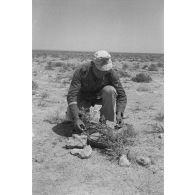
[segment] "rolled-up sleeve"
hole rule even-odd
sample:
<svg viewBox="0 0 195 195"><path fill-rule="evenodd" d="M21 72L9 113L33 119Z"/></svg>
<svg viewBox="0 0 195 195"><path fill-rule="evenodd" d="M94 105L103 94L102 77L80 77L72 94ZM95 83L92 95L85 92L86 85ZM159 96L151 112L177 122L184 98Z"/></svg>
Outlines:
<svg viewBox="0 0 195 195"><path fill-rule="evenodd" d="M68 93L67 98L68 105L77 104L77 96L81 87L81 80L80 73L80 69L78 69L74 72L73 76L70 86Z"/></svg>
<svg viewBox="0 0 195 195"><path fill-rule="evenodd" d="M112 84L116 90L117 92L116 107L116 112L119 112L124 113L125 107L126 109L127 99L126 94L124 89L121 83L118 75L116 71L115 70L112 74L112 78L111 80Z"/></svg>

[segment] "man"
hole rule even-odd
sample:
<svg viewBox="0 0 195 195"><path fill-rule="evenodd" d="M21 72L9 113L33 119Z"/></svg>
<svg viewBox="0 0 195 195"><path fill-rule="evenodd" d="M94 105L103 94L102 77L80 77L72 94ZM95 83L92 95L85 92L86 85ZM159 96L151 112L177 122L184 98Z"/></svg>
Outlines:
<svg viewBox="0 0 195 195"><path fill-rule="evenodd" d="M107 51L101 50L94 53L94 60L89 63L84 65L75 71L73 78L71 82L67 97L68 107L66 117L67 121L68 120L74 121L75 128L80 131L86 128L79 116L79 109L83 108L88 109L96 104L100 104L103 106L100 110L100 122L104 120L115 121L115 103L116 105L116 120L117 124L121 124L123 121L123 114L126 106L127 100L125 92L120 81L117 72L113 68L111 58L111 56Z"/></svg>

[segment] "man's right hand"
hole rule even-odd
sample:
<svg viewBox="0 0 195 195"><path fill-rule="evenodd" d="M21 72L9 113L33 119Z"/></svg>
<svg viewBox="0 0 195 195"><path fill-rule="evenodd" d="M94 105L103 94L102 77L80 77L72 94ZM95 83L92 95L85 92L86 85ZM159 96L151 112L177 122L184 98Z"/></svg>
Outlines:
<svg viewBox="0 0 195 195"><path fill-rule="evenodd" d="M75 127L75 129L81 132L83 132L85 129L85 125L82 121L81 119L76 119L74 123Z"/></svg>

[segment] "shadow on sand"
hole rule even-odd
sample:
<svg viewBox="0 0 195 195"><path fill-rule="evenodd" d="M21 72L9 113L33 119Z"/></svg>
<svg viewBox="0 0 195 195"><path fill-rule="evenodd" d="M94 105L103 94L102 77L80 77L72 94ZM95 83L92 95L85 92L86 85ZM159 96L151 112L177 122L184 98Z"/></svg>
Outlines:
<svg viewBox="0 0 195 195"><path fill-rule="evenodd" d="M73 122L69 121L64 121L66 122L63 122L59 124L58 124L52 128L53 132L61 136L70 137L71 137L73 132L74 126Z"/></svg>

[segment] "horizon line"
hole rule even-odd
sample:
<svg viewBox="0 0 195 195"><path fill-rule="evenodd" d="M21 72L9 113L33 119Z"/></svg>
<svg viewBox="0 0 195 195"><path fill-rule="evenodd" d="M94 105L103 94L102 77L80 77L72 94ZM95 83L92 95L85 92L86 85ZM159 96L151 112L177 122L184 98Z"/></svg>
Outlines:
<svg viewBox="0 0 195 195"><path fill-rule="evenodd" d="M63 52L96 52L94 51L88 51L84 50L80 51L76 50L59 50L45 49L32 49L32 51L48 51ZM112 51L108 51L111 53L125 53L129 54L127 53L136 54L163 54L164 56L164 51L163 53L155 52L126 52Z"/></svg>

